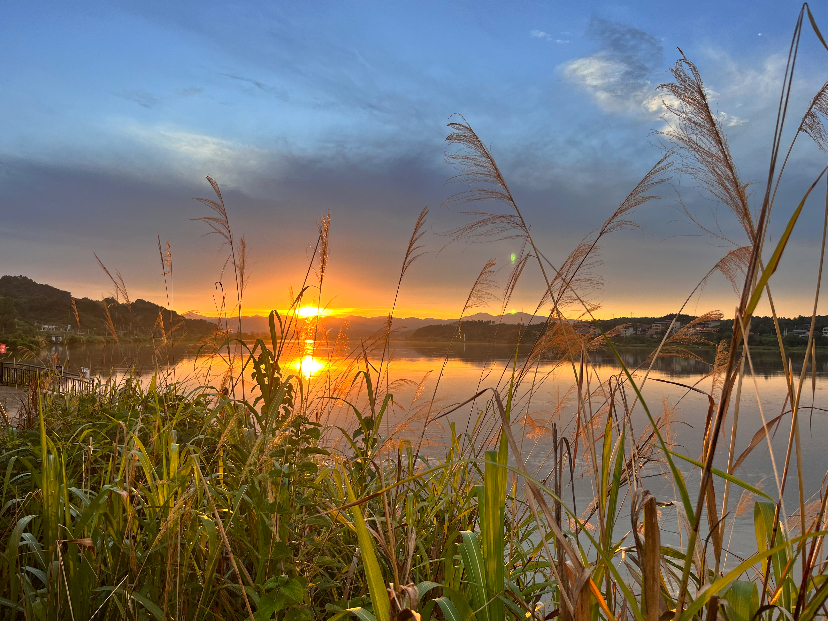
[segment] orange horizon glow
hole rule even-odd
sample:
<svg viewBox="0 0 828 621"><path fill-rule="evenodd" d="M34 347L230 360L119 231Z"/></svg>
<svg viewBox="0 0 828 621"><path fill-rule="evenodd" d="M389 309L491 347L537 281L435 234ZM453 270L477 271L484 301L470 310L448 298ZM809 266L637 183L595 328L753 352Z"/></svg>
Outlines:
<svg viewBox="0 0 828 621"><path fill-rule="evenodd" d="M296 313L297 317L306 318L321 316L325 316L333 313L328 309L319 308L315 306L305 306L297 309Z"/></svg>
<svg viewBox="0 0 828 621"><path fill-rule="evenodd" d="M296 315L302 319L332 317L344 317L353 316L369 318L387 317L388 310L380 308L361 308L353 307L331 308L321 308L314 306L303 306L296 310ZM634 308L627 310L617 306L602 308L594 312L593 316L598 320L607 320L620 317L627 317L633 319L640 317L656 317L676 312L674 308L654 303L651 308ZM411 317L421 319L433 319L442 320L458 318L459 311L398 308L395 314L395 320L401 320ZM260 316L267 317L272 309L247 308L243 317ZM506 316L520 313L531 314L534 309L528 310L512 307L505 311ZM486 312L497 318L498 309L476 309L469 314L474 314L478 312ZM278 312L284 317L294 311L280 310ZM205 317L214 318L219 316L214 314L197 313ZM546 311L541 311L535 317L546 317ZM588 315L582 319L588 321Z"/></svg>

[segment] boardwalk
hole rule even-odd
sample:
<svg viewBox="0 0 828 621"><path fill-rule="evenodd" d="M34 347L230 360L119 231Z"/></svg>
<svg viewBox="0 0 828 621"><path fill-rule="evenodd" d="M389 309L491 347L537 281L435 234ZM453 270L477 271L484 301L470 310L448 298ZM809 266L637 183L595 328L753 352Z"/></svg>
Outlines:
<svg viewBox="0 0 828 621"><path fill-rule="evenodd" d="M18 416L18 412L26 398L27 393L24 389L6 386L0 386L0 405L4 410L10 421L16 421Z"/></svg>
<svg viewBox="0 0 828 621"><path fill-rule="evenodd" d="M0 385L22 388L27 388L38 382L44 390L49 390L61 392L68 392L88 390L94 386L94 382L76 374L64 373L56 373L51 369L41 366L16 362L0 361Z"/></svg>

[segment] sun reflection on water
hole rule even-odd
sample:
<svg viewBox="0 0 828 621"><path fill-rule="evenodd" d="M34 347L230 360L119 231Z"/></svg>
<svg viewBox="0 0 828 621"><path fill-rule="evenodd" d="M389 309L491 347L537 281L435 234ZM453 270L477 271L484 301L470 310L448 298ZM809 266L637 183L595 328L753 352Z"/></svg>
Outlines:
<svg viewBox="0 0 828 621"><path fill-rule="evenodd" d="M301 354L293 363L293 367L306 379L310 379L322 371L327 368L327 361L323 358L317 357L316 354L317 345L313 339L304 339L301 345Z"/></svg>
<svg viewBox="0 0 828 621"><path fill-rule="evenodd" d="M326 367L325 363L311 355L307 355L296 361L295 366L305 378L309 379Z"/></svg>

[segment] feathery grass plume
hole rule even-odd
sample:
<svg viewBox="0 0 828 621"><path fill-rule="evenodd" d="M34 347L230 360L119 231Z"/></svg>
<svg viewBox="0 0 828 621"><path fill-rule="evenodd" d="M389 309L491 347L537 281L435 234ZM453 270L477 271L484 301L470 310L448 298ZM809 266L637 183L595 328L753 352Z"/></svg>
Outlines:
<svg viewBox="0 0 828 621"><path fill-rule="evenodd" d="M446 142L457 147L457 151L446 153L446 162L459 169L460 173L450 178L447 183L458 183L468 185L470 189L454 194L443 203L450 207L463 205L485 200L501 201L517 211L517 206L499 169L490 151L474 131L463 116L459 115L463 123L453 122L447 125L453 130L446 138ZM477 210L462 210L460 213L478 218L470 223L445 233L454 241L464 238L470 238L474 240L505 239L519 237L525 233L525 226L518 212L514 213L500 214Z"/></svg>
<svg viewBox="0 0 828 621"><path fill-rule="evenodd" d="M596 233L588 236L573 250L560 269L554 269L556 275L550 280L547 276L542 257L533 242L527 225L490 150L474 131L464 117L458 115L462 121L448 123L451 131L445 140L457 149L446 154L446 161L461 171L448 181L467 185L469 189L454 194L443 203L450 208L486 200L502 201L514 213L495 213L478 209L459 211L473 217L472 222L444 233L454 242L464 238L477 242L521 237L532 247L547 285L544 299L553 302L555 311L561 319L559 305L586 304L588 314L598 308L597 304L584 301L576 290L580 288L595 289L602 285L601 279L593 273L581 274L582 268L595 268L600 262L593 256L601 236L635 224L626 217L635 208L655 198L647 193L668 179L665 173L670 169L671 151L664 155Z"/></svg>
<svg viewBox="0 0 828 621"><path fill-rule="evenodd" d="M159 313L152 330L153 334L158 327L160 331L162 339L162 342L165 346L167 343L167 335L164 324L163 317L163 311L159 309Z"/></svg>
<svg viewBox="0 0 828 621"><path fill-rule="evenodd" d="M531 255L526 253L526 240L524 239L520 252L516 254L512 269L504 289L503 300L501 307L501 316L505 314L509 303L516 287L519 279L523 272Z"/></svg>
<svg viewBox="0 0 828 621"><path fill-rule="evenodd" d="M717 309L703 314L695 318L665 338L661 348L647 357L647 363L655 356L662 357L680 357L704 362L704 358L680 345L714 345L705 337L713 330L705 325L708 321L720 321L724 315Z"/></svg>
<svg viewBox="0 0 828 621"><path fill-rule="evenodd" d="M105 324L107 328L117 343L119 343L119 337L110 313L109 310L109 306L105 298L102 298L102 304L103 308L105 317Z"/></svg>
<svg viewBox="0 0 828 621"><path fill-rule="evenodd" d="M710 374L709 374L712 379L711 390L711 394L717 402L721 396L720 392L723 386L723 375L726 368L728 357L729 357L728 344L726 340L722 340L717 345L716 353L714 357Z"/></svg>
<svg viewBox="0 0 828 621"><path fill-rule="evenodd" d="M420 242L425 233L424 229L429 209L426 205L421 211L416 222L409 241L403 261L394 298L388 320L388 330L390 330L400 291L403 278L413 263L426 253L421 251L423 246Z"/></svg>
<svg viewBox="0 0 828 621"><path fill-rule="evenodd" d="M318 227L320 243L319 256L319 268L318 277L320 285L320 288L326 271L329 255L329 242L330 214L330 210L328 210L327 216L323 216L318 223Z"/></svg>
<svg viewBox="0 0 828 621"><path fill-rule="evenodd" d="M497 298L493 291L498 283L494 280L496 259L489 259L482 269L475 281L469 293L461 313L461 320L469 310L486 306Z"/></svg>
<svg viewBox="0 0 828 621"><path fill-rule="evenodd" d="M606 219L600 228L584 237L561 265L554 278L550 292L556 299L558 304L564 307L579 303L573 291L599 289L604 282L590 270L602 265L597 256L600 252L599 242L606 235L620 230L639 226L629 216L633 210L653 200L660 200L659 196L648 193L670 179L668 173L673 165L672 159L674 152L668 151L648 172L618 206L616 210ZM587 273L578 276L583 269Z"/></svg>
<svg viewBox="0 0 828 621"><path fill-rule="evenodd" d="M695 65L680 51L682 56L671 70L675 82L658 85L658 89L670 93L678 100L678 104L664 102L667 111L675 117L675 125L665 131L657 132L676 144L681 161L680 170L693 178L703 187L732 211L750 239L754 244L756 232L746 193L747 184L741 182L735 162L730 153L727 141L719 119L710 108L706 89Z"/></svg>
<svg viewBox="0 0 828 621"><path fill-rule="evenodd" d="M207 206L217 214L216 216L205 216L197 218L191 218L191 221L198 221L206 223L211 230L204 235L217 235L223 240L219 246L219 250L225 247L229 247L229 255L225 260L221 272L220 281L228 263L232 263L236 290L236 312L238 328L238 334L242 335L242 318L243 293L246 285L244 269L246 268L246 243L242 237L239 249L234 241L233 232L219 185L212 177L206 176L218 200L202 198L193 199ZM245 380L243 372L241 375L242 395L243 400L245 395ZM231 356L228 342L228 357ZM241 253L242 256L237 258L237 253ZM224 300L221 305L224 307Z"/></svg>
<svg viewBox="0 0 828 621"><path fill-rule="evenodd" d="M227 211L219 185L211 176L205 177L214 191L218 200L202 198L193 199L207 206L217 214L216 216L205 216L197 218L191 218L191 221L205 222L211 230L204 235L218 235L222 241L218 249L220 250L225 247L229 247L229 255L224 262L224 267L231 261L234 271L237 297L239 332L241 332L241 309L243 285L240 279L240 273L236 255L238 250L234 241L232 229Z"/></svg>
<svg viewBox="0 0 828 621"><path fill-rule="evenodd" d="M173 302L172 295L172 258L170 241L166 242L166 253L162 248L160 237L158 234L158 246L162 272L162 276L164 280L167 303L167 307L172 311ZM168 276L170 277L168 282Z"/></svg>
<svg viewBox="0 0 828 621"><path fill-rule="evenodd" d="M753 250L753 246L742 246L729 251L726 255L720 259L704 279L705 283L709 275L718 271L728 279L736 295L740 295L740 289L743 284L751 258Z"/></svg>
<svg viewBox="0 0 828 621"><path fill-rule="evenodd" d="M828 82L826 82L817 93L812 100L807 111L802 120L797 133L802 132L811 137L820 149L824 151L828 151L828 133L823 122L822 117L828 116Z"/></svg>
<svg viewBox="0 0 828 621"><path fill-rule="evenodd" d="M419 258L426 253L420 251L424 246L419 243L425 233L424 228L429 209L426 205L421 211L415 224L405 255L401 272L401 279L414 262Z"/></svg>
<svg viewBox="0 0 828 621"><path fill-rule="evenodd" d="M638 226L636 222L626 218L633 210L653 200L660 200L659 196L647 193L671 179L668 173L673 165L672 159L674 152L669 150L650 170L639 182L610 217L606 219L596 237L596 241L606 234L626 228Z"/></svg>
<svg viewBox="0 0 828 621"><path fill-rule="evenodd" d="M131 302L129 296L123 277L117 269L115 278L102 262L95 252L93 253L100 266L109 278L115 287L114 294L115 301L119 303L119 298L123 298L125 304L129 307L131 306Z"/></svg>
<svg viewBox="0 0 828 621"><path fill-rule="evenodd" d="M590 313L599 306L588 300L586 296L600 290L603 285L603 280L594 270L602 265L602 261L599 256L600 248L594 241L585 239L581 241L565 259L553 277L549 287L545 292L540 301L541 306L551 302L555 308L564 310L579 306L585 301L590 307Z"/></svg>
<svg viewBox="0 0 828 621"><path fill-rule="evenodd" d="M74 317L75 317L78 328L80 328L80 320L75 298L71 298L71 305Z"/></svg>
<svg viewBox="0 0 828 621"><path fill-rule="evenodd" d="M250 280L250 276L247 270L249 259L249 247L247 244L245 236L243 234L238 242L239 256L238 262L239 284L240 298L242 299Z"/></svg>

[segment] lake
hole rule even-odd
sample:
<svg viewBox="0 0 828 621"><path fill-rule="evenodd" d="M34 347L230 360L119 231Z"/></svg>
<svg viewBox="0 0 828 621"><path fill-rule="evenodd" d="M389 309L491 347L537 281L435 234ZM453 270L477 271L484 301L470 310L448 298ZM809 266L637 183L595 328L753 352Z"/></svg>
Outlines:
<svg viewBox="0 0 828 621"><path fill-rule="evenodd" d="M394 343L390 364L377 352L368 355L374 378L381 369L383 388L394 394L395 404L384 422L384 433L418 442L425 417L432 420L485 387L495 387L505 396L514 367L521 380L516 391L513 419L526 423L514 427L528 465L543 477L551 470L549 426L555 421L563 433L573 437L577 397L572 366L557 366L545 360L524 367L524 355L507 346ZM126 345L68 349L56 347L50 354L66 362L71 370L89 366L97 376L119 379L132 371L148 383L157 365L167 377L190 384L218 384L227 367L225 360L199 353L188 346L157 353L149 346ZM672 409L670 435L675 450L699 460L708 402L706 396L667 381L711 391L710 366L701 360L672 357L658 359L641 391L653 416ZM366 367L361 354L350 354L343 344L322 346L310 340L293 344L285 353L286 371L302 376L305 392L320 412L321 423L353 426L341 402L321 399L321 395L333 392L364 404L365 390L349 387L357 371ZM741 394L735 453L740 455L765 421L778 417L786 406L786 386L778 353L757 352L752 355L754 375L747 373ZM828 415L824 411L828 374L828 353L818 354L815 375L809 368L802 398L803 409L800 417L805 496L817 495L828 467L825 444L828 433ZM478 412L485 407L485 396L475 404L469 404L431 423L423 436L429 453L438 454L449 435L452 422L458 434L473 433L477 445L492 437L499 421L490 410L478 422ZM743 503L747 512L732 520L742 490L731 485L726 543L740 556L756 550L752 504ZM768 443L762 440L735 475L777 498L777 483ZM608 350L590 353L589 384L598 412L602 403L601 386L621 372L619 363ZM574 485L576 511L582 513L593 497L591 467L583 457L584 447L581 438ZM676 492L662 473L663 464L649 464L645 483L660 502L674 501ZM784 416L772 441L777 471L781 475L790 428L790 415ZM785 513L790 518L798 506L796 459L793 455L785 497ZM629 369L646 368L647 348L620 348L620 355ZM716 468L726 469L733 409L732 405L717 450ZM664 507L663 527L665 543L679 536L674 507ZM695 503L700 477L690 464L679 462ZM631 420L636 435L643 433L648 421L640 404L634 408ZM627 497L617 530L622 536L630 527ZM800 374L802 353L793 356L794 372ZM717 502L721 506L724 485L716 480ZM245 397L250 395L251 379L248 371L244 385ZM714 356L712 351L698 354L708 362ZM635 394L626 388L626 398L631 405ZM603 432L603 422L596 424L596 436ZM235 394L240 398L242 386L236 385ZM564 494L571 504L572 488Z"/></svg>

